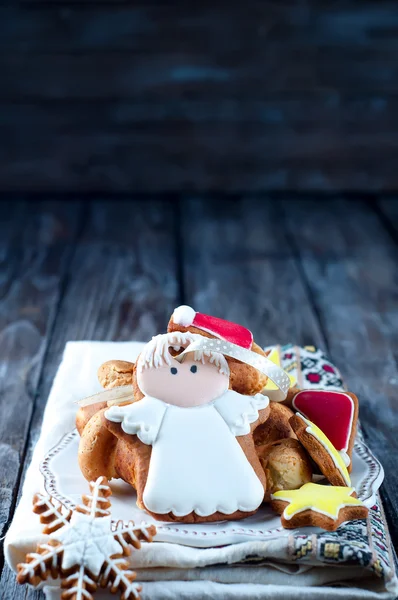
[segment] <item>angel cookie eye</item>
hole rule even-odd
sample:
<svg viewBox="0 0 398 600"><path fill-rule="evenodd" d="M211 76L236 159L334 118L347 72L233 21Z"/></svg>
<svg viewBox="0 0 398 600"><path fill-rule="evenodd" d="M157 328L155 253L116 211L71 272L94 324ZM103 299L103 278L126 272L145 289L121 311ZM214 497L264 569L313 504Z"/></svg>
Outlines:
<svg viewBox="0 0 398 600"><path fill-rule="evenodd" d="M192 373L196 373L197 371L197 367L196 365L192 365L190 368L190 370Z"/></svg>
<svg viewBox="0 0 398 600"><path fill-rule="evenodd" d="M178 372L177 368L174 367L173 366L170 370L173 375L178 373Z"/></svg>

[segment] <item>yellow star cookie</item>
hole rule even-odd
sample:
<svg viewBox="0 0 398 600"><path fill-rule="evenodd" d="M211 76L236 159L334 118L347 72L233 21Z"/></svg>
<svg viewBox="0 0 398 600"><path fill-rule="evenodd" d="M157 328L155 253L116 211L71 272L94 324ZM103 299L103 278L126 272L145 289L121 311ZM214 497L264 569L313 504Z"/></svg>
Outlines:
<svg viewBox="0 0 398 600"><path fill-rule="evenodd" d="M307 483L298 490L285 490L277 492L271 495L271 507L282 516L282 525L286 528L292 528L310 525L317 526L329 530L335 530L343 521L355 519L366 518L368 511L361 500L356 497L354 488L340 486L336 487Z"/></svg>

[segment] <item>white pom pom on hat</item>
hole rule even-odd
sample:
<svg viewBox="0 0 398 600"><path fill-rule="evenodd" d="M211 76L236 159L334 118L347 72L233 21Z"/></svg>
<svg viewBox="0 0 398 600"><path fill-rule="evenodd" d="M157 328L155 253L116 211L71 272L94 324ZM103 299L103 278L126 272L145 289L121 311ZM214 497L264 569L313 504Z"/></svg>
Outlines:
<svg viewBox="0 0 398 600"><path fill-rule="evenodd" d="M191 326L195 318L196 312L192 307L185 305L181 305L174 310L173 315L173 319L174 323L182 326L187 327Z"/></svg>

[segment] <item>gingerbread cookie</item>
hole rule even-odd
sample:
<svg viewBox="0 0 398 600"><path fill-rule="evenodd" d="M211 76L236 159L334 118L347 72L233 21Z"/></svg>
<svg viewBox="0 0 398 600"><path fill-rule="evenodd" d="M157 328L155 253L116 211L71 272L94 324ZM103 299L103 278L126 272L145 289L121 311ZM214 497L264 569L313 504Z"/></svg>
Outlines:
<svg viewBox="0 0 398 600"><path fill-rule="evenodd" d="M316 526L329 531L335 531L343 521L367 518L368 510L356 496L354 488L346 487L335 487L308 483L297 490L285 491L278 491L271 496L271 506L277 513L282 515L281 521L284 528L290 529L308 526Z"/></svg>
<svg viewBox="0 0 398 600"><path fill-rule="evenodd" d="M17 581L21 584L28 583L35 587L50 577L61 579L61 588L65 590L60 596L64 600L75 598L93 600L93 596L98 586L107 587L114 593L119 592L119 596L124 600L137 600L142 587L135 582L136 574L130 569L125 557L131 554L132 548L139 549L142 541L151 542L156 530L153 525L136 527L132 522L125 524L119 522L115 529L112 525L109 509L111 504L109 498L112 492L105 477L101 477L90 483L90 494L82 496L83 504L78 506L75 511L66 510L49 496L38 495L34 497L33 509L45 526L43 532L49 535L48 540L38 544L36 552L27 554L25 562L18 565Z"/></svg>
<svg viewBox="0 0 398 600"><path fill-rule="evenodd" d="M342 457L350 473L352 466L351 461L356 432L356 425L358 417L358 400L355 394L335 391L319 390L303 390L296 394L293 400L293 405L294 409L312 421L327 437Z"/></svg>
<svg viewBox="0 0 398 600"><path fill-rule="evenodd" d="M278 402L270 402L270 414L268 419L262 424L257 427L254 433L254 439L256 446L265 446L274 442L287 438L297 438L289 422L290 418L294 415L293 411L286 406Z"/></svg>
<svg viewBox="0 0 398 600"><path fill-rule="evenodd" d="M157 336L146 345L137 360L133 383L140 393L133 403L102 409L89 420L82 433L79 451L79 460L82 471L86 478L100 465L108 473L112 472L137 488L137 504L160 520L191 522L242 518L256 511L263 500L266 486L266 479L254 446L253 431L257 425L265 421L269 413L269 400L262 395L244 396L229 388L229 365L222 352L203 348L203 336L188 333L175 332ZM104 435L104 428L117 441L106 451L109 441L101 442ZM175 356L176 352L186 348L189 354ZM187 346L198 344L192 352ZM219 347L214 341L214 348Z"/></svg>
<svg viewBox="0 0 398 600"><path fill-rule="evenodd" d="M115 389L115 395L118 388L132 385L133 389L130 395L134 394L134 399L140 399L142 396L136 383L135 372L135 365L133 362L117 360L111 360L102 364L99 368L97 373L100 384L106 389ZM76 415L76 426L81 436L86 425L95 414L102 409L107 408L107 402L104 401L80 407ZM107 472L103 472L107 477L111 477ZM93 475L87 479L95 478Z"/></svg>
<svg viewBox="0 0 398 600"><path fill-rule="evenodd" d="M115 387L128 385L132 383L134 372L134 363L128 361L116 360L111 360L102 364L98 370L98 377L99 381L104 388L109 389Z"/></svg>
<svg viewBox="0 0 398 600"><path fill-rule="evenodd" d="M260 446L256 446L257 453L266 476L267 482L267 488L265 498L268 502L272 493L281 490L290 490L297 489L312 480L312 468L310 459L303 447L296 439L287 438L276 441L269 445Z"/></svg>
<svg viewBox="0 0 398 600"><path fill-rule="evenodd" d="M349 473L342 457L324 433L313 423L301 414L295 414L289 421L298 439L318 466L323 474L333 486L350 486L351 484Z"/></svg>
<svg viewBox="0 0 398 600"><path fill-rule="evenodd" d="M84 429L92 417L102 409L107 408L107 404L104 400L103 402L99 402L82 407L78 409L75 420L76 427L80 435L82 435Z"/></svg>
<svg viewBox="0 0 398 600"><path fill-rule="evenodd" d="M199 334L205 337L221 339L232 343L263 356L267 354L254 342L252 333L243 326L222 319L197 312L192 308L188 306L180 306L174 310L168 325L168 332L178 331ZM230 388L242 394L253 395L262 391L268 380L267 376L256 369L231 357L227 357L230 371Z"/></svg>

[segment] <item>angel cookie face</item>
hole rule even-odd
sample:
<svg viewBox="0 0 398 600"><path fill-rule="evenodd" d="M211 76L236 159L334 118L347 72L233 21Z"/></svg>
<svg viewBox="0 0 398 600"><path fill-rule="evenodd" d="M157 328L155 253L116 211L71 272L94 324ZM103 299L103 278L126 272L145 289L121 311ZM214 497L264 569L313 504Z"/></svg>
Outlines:
<svg viewBox="0 0 398 600"><path fill-rule="evenodd" d="M189 345L202 337L197 334L175 332L154 337L143 350L137 362L137 383L145 397L128 405L111 407L105 413L109 429L120 438L117 463L122 470L121 477L128 481L132 471L139 474L136 480L138 504L157 518L189 522L241 518L256 511L263 500L266 482L255 448L252 436L252 424L263 422L269 415L269 399L259 393L255 396L244 396L229 389L229 369L225 357L218 352L206 351L189 352ZM173 354L185 348L186 354L179 360ZM127 464L127 457L135 456L138 462L134 465ZM244 436L248 439L241 445L237 440L236 436ZM137 437L141 444L137 446Z"/></svg>
<svg viewBox="0 0 398 600"><path fill-rule="evenodd" d="M194 353L190 353L180 362L171 356L168 362L156 368L140 368L140 362L138 365L137 382L141 391L147 396L156 398L167 404L183 407L192 407L206 404L214 400L227 391L229 383L228 366L222 362L221 369L211 362L210 358L203 355L198 360L194 360Z"/></svg>

